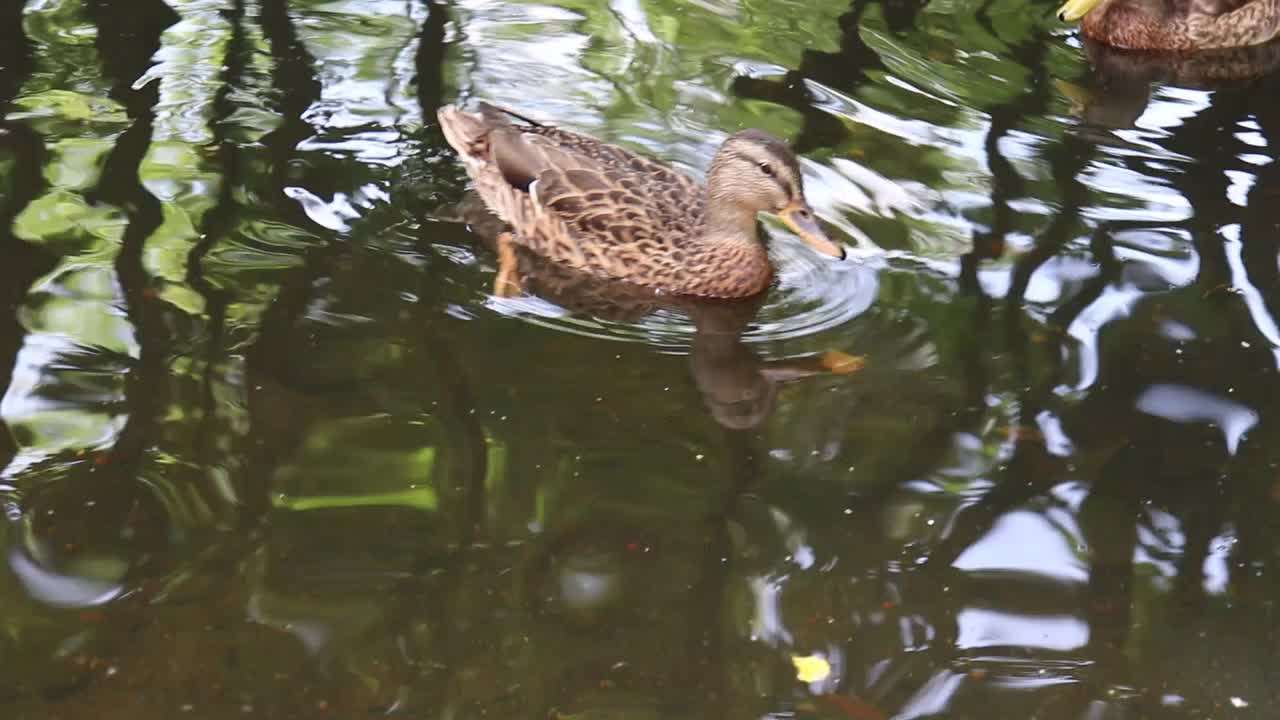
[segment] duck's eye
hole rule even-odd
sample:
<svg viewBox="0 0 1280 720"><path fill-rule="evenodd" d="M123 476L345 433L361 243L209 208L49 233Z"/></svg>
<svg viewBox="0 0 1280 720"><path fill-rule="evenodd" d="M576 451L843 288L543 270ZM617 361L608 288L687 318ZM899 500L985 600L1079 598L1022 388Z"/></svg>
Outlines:
<svg viewBox="0 0 1280 720"><path fill-rule="evenodd" d="M758 166L761 172L767 176L773 176L774 171L771 165L766 162L759 162Z"/></svg>

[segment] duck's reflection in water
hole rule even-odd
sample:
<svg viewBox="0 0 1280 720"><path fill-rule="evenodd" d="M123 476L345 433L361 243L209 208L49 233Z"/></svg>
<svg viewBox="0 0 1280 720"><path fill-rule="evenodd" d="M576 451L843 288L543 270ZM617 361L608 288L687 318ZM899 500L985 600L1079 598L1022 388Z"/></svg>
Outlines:
<svg viewBox="0 0 1280 720"><path fill-rule="evenodd" d="M815 356L774 360L761 359L741 338L764 305L768 292L740 300L721 300L659 293L630 283L604 279L555 263L517 245L514 249L519 290L552 303L573 314L618 323L633 323L662 310L673 311L689 318L695 328L690 343L689 361L692 378L714 420L726 429L745 430L760 427L773 412L779 384L818 375L854 373L862 368L864 359L832 349ZM466 222L490 250L496 252L496 237L507 228L501 220L489 213L478 196L470 192L460 203L442 212L439 218Z"/></svg>
<svg viewBox="0 0 1280 720"><path fill-rule="evenodd" d="M1083 46L1092 71L1081 85L1059 81L1058 86L1074 103L1076 111L1088 124L1117 129L1133 127L1146 111L1156 88L1165 85L1207 90L1246 89L1280 69L1280 40L1257 46L1182 53L1120 50L1085 39Z"/></svg>

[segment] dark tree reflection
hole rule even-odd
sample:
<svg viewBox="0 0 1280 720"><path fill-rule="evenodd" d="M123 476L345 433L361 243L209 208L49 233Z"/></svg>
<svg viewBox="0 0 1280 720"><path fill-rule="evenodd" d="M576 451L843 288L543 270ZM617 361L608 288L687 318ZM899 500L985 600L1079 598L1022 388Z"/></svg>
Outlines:
<svg viewBox="0 0 1280 720"><path fill-rule="evenodd" d="M815 104L816 97L806 85L808 79L849 93L870 80L869 73L885 69L877 53L865 44L860 34L860 26L864 13L873 5L879 6L886 16L891 30L898 32L910 27L916 15L929 0L855 0L848 11L838 18L841 35L840 49L834 53L806 50L799 66L777 81L739 76L734 79L733 92L738 97L769 101L792 108L804 116L804 125L793 141L797 151L802 153L838 144L847 134L841 122Z"/></svg>

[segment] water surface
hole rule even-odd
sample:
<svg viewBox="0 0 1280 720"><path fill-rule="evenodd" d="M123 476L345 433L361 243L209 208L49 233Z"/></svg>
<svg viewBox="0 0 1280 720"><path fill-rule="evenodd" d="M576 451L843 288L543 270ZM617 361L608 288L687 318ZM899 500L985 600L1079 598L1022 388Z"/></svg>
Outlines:
<svg viewBox="0 0 1280 720"><path fill-rule="evenodd" d="M3 543L0 695L16 718L330 717L691 718L1272 718L1280 707L1275 568L1280 559L1278 168L1277 48L1181 65L1087 47L1042 4L901 0L418 2L414 0L26 0L0 9L0 537ZM758 306L593 313L556 298L494 299L495 254L455 216L467 182L433 120L441 103L492 100L703 172L721 138L743 127L764 127L798 146L811 204L852 258L833 264L767 220L779 280ZM792 373L832 350L866 358L855 374ZM1229 62L1252 77L1220 78Z"/></svg>

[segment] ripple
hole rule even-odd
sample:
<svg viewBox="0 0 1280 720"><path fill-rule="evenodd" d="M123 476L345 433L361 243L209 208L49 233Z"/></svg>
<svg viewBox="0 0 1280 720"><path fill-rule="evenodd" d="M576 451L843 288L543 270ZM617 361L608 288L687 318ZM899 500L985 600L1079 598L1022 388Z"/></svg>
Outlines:
<svg viewBox="0 0 1280 720"><path fill-rule="evenodd" d="M741 334L742 342L763 345L815 335L843 326L865 312L872 304L878 291L877 262L873 260L832 261L818 257L797 239L775 239L771 246L771 255L776 262L777 282L764 304ZM661 352L683 354L688 352L697 329L688 314L669 308L656 308L653 312L631 321L611 320L577 314L543 298L529 296L507 299L486 295L478 298L477 302L500 314L519 318L541 327L604 340L646 344Z"/></svg>
<svg viewBox="0 0 1280 720"><path fill-rule="evenodd" d="M31 597L53 607L68 608L84 608L107 604L121 595L125 587L121 581L127 568L114 558L99 559L98 565L111 561L113 578L96 578L73 572L60 571L42 566L21 550L14 548L9 552L9 567Z"/></svg>

